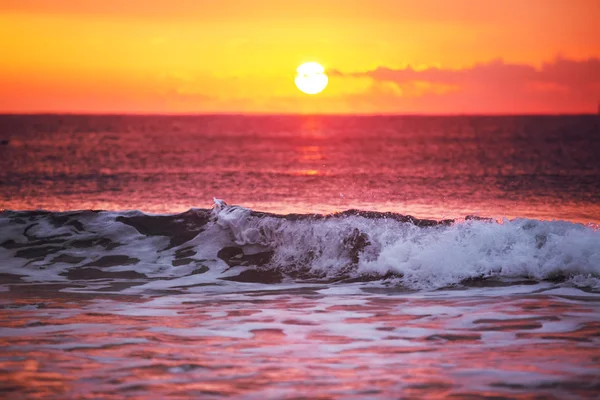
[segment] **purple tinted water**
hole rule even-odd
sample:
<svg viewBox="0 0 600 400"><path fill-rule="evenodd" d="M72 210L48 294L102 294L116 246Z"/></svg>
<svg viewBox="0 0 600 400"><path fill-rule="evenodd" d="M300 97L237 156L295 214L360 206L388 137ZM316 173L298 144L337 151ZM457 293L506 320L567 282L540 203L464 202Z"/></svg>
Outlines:
<svg viewBox="0 0 600 400"><path fill-rule="evenodd" d="M595 398L600 390L600 233L596 225L521 220L496 222L471 220L449 225L418 226L379 214L349 214L333 218L279 217L217 203L212 210L195 210L179 216L147 216L137 212L28 213L0 212L0 395L4 398L242 398L246 399L315 398L522 398ZM162 117L146 116L0 116L0 210L132 209L158 213L182 212L192 207L211 208L215 197L261 211L307 213L337 211L352 208L394 212L438 219L472 214L600 223L600 118L593 116L441 117L219 116Z"/></svg>
<svg viewBox="0 0 600 400"><path fill-rule="evenodd" d="M597 116L437 117L228 116L158 117L140 116L1 116L0 137L9 143L0 147L0 208L68 210L79 209L138 209L150 212L179 212L194 207L211 207L213 196L256 209L278 212L327 212L352 208L394 211L424 217L442 218L476 214L495 217L514 216L599 222L600 218L600 120Z"/></svg>

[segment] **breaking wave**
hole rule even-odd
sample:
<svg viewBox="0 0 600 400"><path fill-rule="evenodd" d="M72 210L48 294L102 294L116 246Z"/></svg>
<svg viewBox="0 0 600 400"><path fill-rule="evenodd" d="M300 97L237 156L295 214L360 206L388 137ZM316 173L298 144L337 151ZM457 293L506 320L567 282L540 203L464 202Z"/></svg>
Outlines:
<svg viewBox="0 0 600 400"><path fill-rule="evenodd" d="M259 212L216 200L213 209L193 209L178 215L150 215L139 212L77 211L73 212L7 211L0 213L0 280L36 282L116 280L135 281L170 280L180 286L222 283L229 281L254 283L387 281L414 290L428 290L485 281L566 281L570 284L600 289L600 232L597 226L558 221L519 219L498 221L474 217L457 220L425 220L399 214L351 210L330 215L304 214L279 215Z"/></svg>

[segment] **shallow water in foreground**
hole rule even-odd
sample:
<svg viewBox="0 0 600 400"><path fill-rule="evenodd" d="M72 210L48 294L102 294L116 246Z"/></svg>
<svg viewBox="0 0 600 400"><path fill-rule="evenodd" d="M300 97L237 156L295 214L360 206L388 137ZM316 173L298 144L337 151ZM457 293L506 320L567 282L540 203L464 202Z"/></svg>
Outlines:
<svg viewBox="0 0 600 400"><path fill-rule="evenodd" d="M13 283L0 292L1 324L0 386L4 398L41 397L69 398L90 397L115 398L206 398L233 397L253 399L282 398L594 398L600 390L600 294L548 283L478 287L428 292L408 292L383 284L305 285L258 291L255 284L240 284L238 293L151 293L129 296L108 291L104 294L77 293L80 288Z"/></svg>
<svg viewBox="0 0 600 400"><path fill-rule="evenodd" d="M217 200L211 210L194 209L179 215L149 215L138 212L0 212L0 391L5 398L211 398L228 397L250 399L310 398L594 398L600 389L600 232L596 226L559 221L466 219L440 222L391 213L351 211L330 215L281 215L258 212Z"/></svg>

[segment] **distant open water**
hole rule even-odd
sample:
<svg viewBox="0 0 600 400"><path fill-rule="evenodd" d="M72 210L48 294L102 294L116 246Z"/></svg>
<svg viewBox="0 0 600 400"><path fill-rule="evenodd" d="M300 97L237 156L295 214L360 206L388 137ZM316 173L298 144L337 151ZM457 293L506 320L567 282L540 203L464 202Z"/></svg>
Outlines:
<svg viewBox="0 0 600 400"><path fill-rule="evenodd" d="M590 116L455 117L363 117L289 116L240 117L228 116L169 117L147 116L0 116L0 139L8 143L0 146L0 207L15 210L47 209L68 211L89 209L132 210L159 213L183 212L191 208L210 208L214 197L257 210L281 213L326 213L351 209L393 212L434 219L462 217L472 214L488 217L524 217L600 223L600 117Z"/></svg>
<svg viewBox="0 0 600 400"><path fill-rule="evenodd" d="M600 389L600 229L600 120L594 116L544 117L331 117L311 116L233 117L1 116L0 125L0 209L0 267L0 389L4 398L42 397L287 398L595 398Z"/></svg>

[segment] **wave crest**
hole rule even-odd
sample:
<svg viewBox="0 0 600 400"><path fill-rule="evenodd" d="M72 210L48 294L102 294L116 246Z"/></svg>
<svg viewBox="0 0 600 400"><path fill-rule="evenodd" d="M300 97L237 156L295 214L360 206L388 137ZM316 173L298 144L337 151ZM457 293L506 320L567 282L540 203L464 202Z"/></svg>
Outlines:
<svg viewBox="0 0 600 400"><path fill-rule="evenodd" d="M244 207L227 205L224 201L215 199L213 210L194 209L179 215L149 215L139 212L102 212L84 211L63 213L6 211L0 214L0 273L36 281L112 279L175 279L202 275L206 281L227 280L254 282L279 282L285 279L320 281L392 280L408 288L429 290L486 278L544 280L570 280L573 284L600 288L600 233L596 227L562 221L545 221L522 219L496 221L472 217L457 221L424 220L400 214L352 210L329 215L309 214L279 215L254 211Z"/></svg>
<svg viewBox="0 0 600 400"><path fill-rule="evenodd" d="M219 225L230 233L235 243L240 246L258 246L274 251L270 266L283 269L287 274L301 271L309 275L332 278L364 276L395 276L405 285L414 289L429 289L449 286L468 279L496 277L532 279L536 280L557 279L582 275L600 277L600 232L590 227L563 221L543 221L524 219L496 221L471 218L456 222L419 220L398 214L378 213L366 215L353 211L327 216L314 216L310 218L294 219L273 215L254 215L252 211L238 206L222 206L213 210L213 216Z"/></svg>

